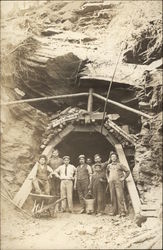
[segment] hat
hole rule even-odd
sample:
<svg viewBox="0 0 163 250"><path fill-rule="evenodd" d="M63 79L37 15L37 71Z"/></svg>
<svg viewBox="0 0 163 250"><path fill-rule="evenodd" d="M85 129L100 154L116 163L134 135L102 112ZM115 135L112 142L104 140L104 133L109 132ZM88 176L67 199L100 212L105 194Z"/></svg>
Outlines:
<svg viewBox="0 0 163 250"><path fill-rule="evenodd" d="M110 158L113 154L114 155L118 156L116 152L112 151L110 153Z"/></svg>
<svg viewBox="0 0 163 250"><path fill-rule="evenodd" d="M85 155L79 155L78 159L79 157L79 159L84 158L85 160Z"/></svg>
<svg viewBox="0 0 163 250"><path fill-rule="evenodd" d="M70 157L69 156L65 156L64 155L63 160L67 159L70 160Z"/></svg>
<svg viewBox="0 0 163 250"><path fill-rule="evenodd" d="M101 158L100 154L96 154L95 153L94 158L96 157L100 157Z"/></svg>
<svg viewBox="0 0 163 250"><path fill-rule="evenodd" d="M95 162L94 167L98 166L102 167L102 164L100 163L96 163Z"/></svg>

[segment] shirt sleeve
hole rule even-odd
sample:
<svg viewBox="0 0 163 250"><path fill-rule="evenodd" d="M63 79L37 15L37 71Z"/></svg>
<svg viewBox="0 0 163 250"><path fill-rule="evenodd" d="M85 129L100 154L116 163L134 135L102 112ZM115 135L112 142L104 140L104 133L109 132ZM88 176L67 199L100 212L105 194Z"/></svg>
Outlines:
<svg viewBox="0 0 163 250"><path fill-rule="evenodd" d="M60 168L61 166L58 167L58 168L54 170L54 173L60 174Z"/></svg>
<svg viewBox="0 0 163 250"><path fill-rule="evenodd" d="M121 168L126 174L126 178L129 176L130 172L130 171L125 165L121 164Z"/></svg>
<svg viewBox="0 0 163 250"><path fill-rule="evenodd" d="M87 168L89 175L92 175L92 169L90 165L87 165Z"/></svg>

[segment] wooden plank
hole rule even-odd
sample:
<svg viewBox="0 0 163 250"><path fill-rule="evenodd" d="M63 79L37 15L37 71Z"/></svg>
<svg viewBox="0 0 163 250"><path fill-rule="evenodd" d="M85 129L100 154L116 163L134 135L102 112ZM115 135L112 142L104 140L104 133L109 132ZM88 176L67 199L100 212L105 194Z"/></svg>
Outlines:
<svg viewBox="0 0 163 250"><path fill-rule="evenodd" d="M155 207L157 206L153 206L149 204L142 204L141 207L142 210L145 211L154 211L159 210Z"/></svg>
<svg viewBox="0 0 163 250"><path fill-rule="evenodd" d="M29 174L28 175L23 184L19 190L16 194L13 200L16 205L21 208L28 197L32 189L32 182L33 178L35 178L37 170L37 164L39 163L36 163ZM61 142L63 138L71 132L74 128L74 126L73 125L69 125L56 136L49 144L44 150L42 154L46 155L49 158L51 154L53 149L57 144Z"/></svg>
<svg viewBox="0 0 163 250"><path fill-rule="evenodd" d="M128 191L131 199L135 214L139 214L141 211L141 204L137 190L131 173L130 174L126 180ZM130 170L127 160L122 147L121 144L115 144L115 148L119 157L120 162L123 164Z"/></svg>
<svg viewBox="0 0 163 250"><path fill-rule="evenodd" d="M137 136L131 135L130 135L124 130L115 123L109 119L108 119L105 126L109 125L111 127L121 135L127 140L131 143L134 144L135 144L137 138L135 137Z"/></svg>
<svg viewBox="0 0 163 250"><path fill-rule="evenodd" d="M92 125L82 126L84 125L75 125L74 130L72 131L77 132L96 132L95 127Z"/></svg>
<svg viewBox="0 0 163 250"><path fill-rule="evenodd" d="M92 92L93 94L93 90L91 87L89 90L88 102L87 109L88 112L92 112L93 110L93 97Z"/></svg>
<svg viewBox="0 0 163 250"><path fill-rule="evenodd" d="M1 103L1 105L11 105L15 104L28 103L47 100L53 100L60 99L71 98L75 97L88 96L88 93L86 92L84 93L77 93L73 94L61 95L55 96L55 95L44 97L34 98L22 100L12 101L4 103Z"/></svg>
<svg viewBox="0 0 163 250"><path fill-rule="evenodd" d="M158 217L158 215L156 211L142 211L141 214L142 215L146 217Z"/></svg>
<svg viewBox="0 0 163 250"><path fill-rule="evenodd" d="M93 92L93 96L101 100L106 101L109 103L119 107L128 111L130 111L141 116L145 117L149 119L152 119L153 117L145 113L135 109L122 104L117 102L110 99L106 99L106 98L98 94L94 93Z"/></svg>

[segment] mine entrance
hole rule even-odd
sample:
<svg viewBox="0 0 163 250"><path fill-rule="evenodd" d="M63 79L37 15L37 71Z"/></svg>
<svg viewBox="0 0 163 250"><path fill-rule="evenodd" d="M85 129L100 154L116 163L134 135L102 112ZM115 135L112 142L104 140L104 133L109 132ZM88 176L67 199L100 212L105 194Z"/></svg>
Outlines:
<svg viewBox="0 0 163 250"><path fill-rule="evenodd" d="M71 157L71 162L75 167L79 164L78 160L78 156L83 153L86 157L87 158L91 158L93 162L93 158L96 153L98 153L101 155L102 161L103 162L107 161L109 156L109 152L114 149L114 148L105 137L101 134L97 132L72 132L67 136L65 138L57 147L59 150L61 156L68 155ZM75 206L79 206L79 200L77 192L78 191L74 191L73 196L73 198Z"/></svg>
<svg viewBox="0 0 163 250"><path fill-rule="evenodd" d="M59 149L60 153L61 156L65 155L69 155L71 158L71 163L75 165L76 167L78 164L78 157L80 154L84 154L85 156L91 158L93 161L93 158L94 154L98 153L101 155L102 159L103 162L107 160L109 155L109 151L114 150L114 148L108 141L104 136L99 133L95 132L72 132L56 147Z"/></svg>

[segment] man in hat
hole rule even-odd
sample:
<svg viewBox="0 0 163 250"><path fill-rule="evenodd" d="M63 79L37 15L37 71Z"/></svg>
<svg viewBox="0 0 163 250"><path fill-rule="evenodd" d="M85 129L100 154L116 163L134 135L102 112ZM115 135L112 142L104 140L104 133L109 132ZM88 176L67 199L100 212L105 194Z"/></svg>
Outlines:
<svg viewBox="0 0 163 250"><path fill-rule="evenodd" d="M37 171L35 179L33 181L34 188L36 193L40 194L42 193L48 195L50 194L50 189L49 180L48 180L51 176L53 172L53 171L47 164L47 159L46 155L41 155L39 158L39 160L37 166Z"/></svg>
<svg viewBox="0 0 163 250"><path fill-rule="evenodd" d="M100 163L96 163L94 166L95 171L94 172L92 176L91 183L90 181L89 189L91 192L95 200L95 213L98 215L96 216L100 216L104 213L105 207L105 189L106 177L105 173L102 168Z"/></svg>
<svg viewBox="0 0 163 250"><path fill-rule="evenodd" d="M70 157L68 156L64 156L63 158L64 164L60 165L54 172L54 174L57 178L61 180L60 188L61 192L61 198L67 197L67 201L65 200L62 201L62 212L65 212L66 210L67 202L68 204L69 212L73 212L73 199L72 201L73 195L73 183L74 177L76 173L76 167L71 164L70 163Z"/></svg>
<svg viewBox="0 0 163 250"><path fill-rule="evenodd" d="M102 159L100 155L101 154L95 154L94 156L94 160L95 164L93 164L92 169L94 173L96 171L95 167L96 169L96 165L97 163L100 164L100 165L102 169L102 170L106 171L107 162L106 164L106 162L102 163Z"/></svg>
<svg viewBox="0 0 163 250"><path fill-rule="evenodd" d="M118 159L118 155L114 152L112 152L111 151L110 156L111 163L109 164L108 165L106 169L106 175L109 185L111 198L112 208L112 213L111 211L110 215L115 215L117 214L117 210L119 210L120 216L125 216L124 197L124 189L123 191L124 180L129 176L130 172L127 168L127 167L120 163Z"/></svg>
<svg viewBox="0 0 163 250"><path fill-rule="evenodd" d="M84 213L85 211L85 204L84 199L88 192L88 186L90 182L92 174L92 171L91 166L87 165L85 161L85 155L79 155L79 164L77 168L75 181L74 185L74 189L78 188L77 189L79 198L82 208L80 212L80 213Z"/></svg>
<svg viewBox="0 0 163 250"><path fill-rule="evenodd" d="M59 153L58 149L54 149L52 153L52 155L50 159L48 164L53 170L53 171L59 167L59 166L63 164L63 159L59 157ZM53 175L51 180L51 195L59 196L60 194L60 180L58 178L57 179L55 175Z"/></svg>

